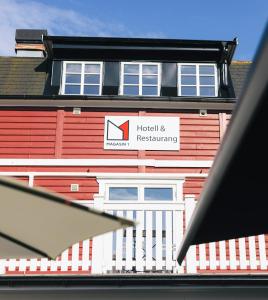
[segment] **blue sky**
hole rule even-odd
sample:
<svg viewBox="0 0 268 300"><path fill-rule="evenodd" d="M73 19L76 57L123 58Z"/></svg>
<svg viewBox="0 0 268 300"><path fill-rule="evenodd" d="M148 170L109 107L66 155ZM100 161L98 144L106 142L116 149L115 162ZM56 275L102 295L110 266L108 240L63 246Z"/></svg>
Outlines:
<svg viewBox="0 0 268 300"><path fill-rule="evenodd" d="M236 36L239 40L239 45L236 52L235 58L241 60L252 60L267 20L268 12L268 0L226 0L222 1L214 0L166 0L162 1L158 0L49 0L0 0L0 33L2 42L0 44L0 55L14 55L14 34L16 28L47 28L50 35L101 36L142 37L162 38L232 40Z"/></svg>

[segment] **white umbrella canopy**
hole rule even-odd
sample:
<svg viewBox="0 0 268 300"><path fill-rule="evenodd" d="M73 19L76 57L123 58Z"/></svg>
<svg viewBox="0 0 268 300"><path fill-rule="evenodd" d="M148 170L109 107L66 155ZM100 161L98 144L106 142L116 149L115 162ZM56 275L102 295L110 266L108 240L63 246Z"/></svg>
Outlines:
<svg viewBox="0 0 268 300"><path fill-rule="evenodd" d="M136 225L133 221L111 215L76 204L56 194L51 193L38 188L31 188L13 179L0 177L0 258L31 258L46 257L54 259L66 249L75 243L107 232Z"/></svg>

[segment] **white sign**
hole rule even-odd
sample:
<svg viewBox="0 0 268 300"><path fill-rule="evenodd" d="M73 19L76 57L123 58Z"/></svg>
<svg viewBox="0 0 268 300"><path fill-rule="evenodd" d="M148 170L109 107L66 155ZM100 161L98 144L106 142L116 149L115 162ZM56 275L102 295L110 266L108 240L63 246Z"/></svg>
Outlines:
<svg viewBox="0 0 268 300"><path fill-rule="evenodd" d="M145 117L123 116L105 116L104 148L104 149L125 150L179 150L180 141L179 140L179 117L155 117L151 116Z"/></svg>

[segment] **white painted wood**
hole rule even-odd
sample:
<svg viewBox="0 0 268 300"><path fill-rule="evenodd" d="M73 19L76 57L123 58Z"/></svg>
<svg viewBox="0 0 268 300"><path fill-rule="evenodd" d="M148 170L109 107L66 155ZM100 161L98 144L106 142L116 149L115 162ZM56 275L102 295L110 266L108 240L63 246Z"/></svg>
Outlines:
<svg viewBox="0 0 268 300"><path fill-rule="evenodd" d="M41 258L40 261L40 271L42 272L46 272L48 269L48 267L50 264L47 258Z"/></svg>
<svg viewBox="0 0 268 300"><path fill-rule="evenodd" d="M15 271L16 269L16 259L9 259L8 264L8 270L11 271Z"/></svg>
<svg viewBox="0 0 268 300"><path fill-rule="evenodd" d="M185 177L205 178L209 175L206 173L108 173L102 172L104 173L94 172L44 172L40 171L40 172L33 171L29 172L27 171L19 172L13 171L11 172L0 172L0 176L14 176L18 177L23 176L31 176L36 177L41 176L56 177L60 176L65 177L96 177L98 181L102 180L108 182L116 183L115 179L119 181L126 180L158 180L160 184L162 180L170 180L170 184L177 184L176 180L184 181Z"/></svg>
<svg viewBox="0 0 268 300"><path fill-rule="evenodd" d="M116 231L116 262L115 267L116 265L116 270L122 270L123 262L122 264L123 254L123 229L121 229ZM117 211L117 216L122 217L123 217L123 211Z"/></svg>
<svg viewBox="0 0 268 300"><path fill-rule="evenodd" d="M206 244L200 244L199 247L199 264L200 270L205 270L207 265L206 254Z"/></svg>
<svg viewBox="0 0 268 300"><path fill-rule="evenodd" d="M258 236L259 250L260 263L260 267L262 270L266 270L267 269L267 265L266 250L265 236L264 235L260 235Z"/></svg>
<svg viewBox="0 0 268 300"><path fill-rule="evenodd" d="M66 249L61 255L61 264L60 262L61 267L61 271L68 271L68 261L69 249Z"/></svg>
<svg viewBox="0 0 268 300"><path fill-rule="evenodd" d="M142 93L143 83L142 76L146 74L144 73L143 72L143 65L152 65L157 66L157 73L150 74L148 75L152 75L157 76L157 86L156 84L148 85L151 86L157 87L157 95L154 96L158 96L160 95L161 81L160 83L161 74L161 70L160 63L150 62L121 62L120 69L120 84L119 93L120 95L124 95L124 86L137 86L139 91L139 95L141 96L144 94ZM124 75L131 75L129 74L138 76L138 83L136 84L125 84L124 81ZM138 72L134 73L128 73L124 72L124 67L126 64L129 65L133 64L138 66Z"/></svg>
<svg viewBox="0 0 268 300"><path fill-rule="evenodd" d="M126 228L126 270L132 270L133 262L132 258L133 256L132 251L133 253L133 227L130 227ZM129 219L133 220L133 211L127 211L126 218Z"/></svg>
<svg viewBox="0 0 268 300"><path fill-rule="evenodd" d="M170 211L166 211L166 229L165 227L166 235L166 243L165 247L166 251L166 270L172 270L173 266L173 250L172 231L172 212Z"/></svg>
<svg viewBox="0 0 268 300"><path fill-rule="evenodd" d="M82 241L82 269L83 271L87 271L89 269L90 257L90 241L89 239Z"/></svg>
<svg viewBox="0 0 268 300"><path fill-rule="evenodd" d="M5 264L6 260L7 259L0 259L0 275L4 275L6 272Z"/></svg>
<svg viewBox="0 0 268 300"><path fill-rule="evenodd" d="M177 241L181 240L183 235L183 216L184 204L182 197L182 190L184 179L178 174L163 178L162 174L154 174L153 178L137 174L131 174L131 178L121 178L122 174L117 177L111 178L105 177L97 178L99 185L99 194L94 196L94 203L99 203L97 208L104 210L114 210L120 213L126 212L126 217L133 217L133 211L136 211L136 219L139 224L136 229L136 245L135 250L136 258L134 262L132 258L133 233L133 229L126 230L126 237L121 236L120 231L116 233L116 241L115 245L116 259L112 260L112 264L118 271L129 270L136 266L136 272L143 272L144 268L149 271L152 271L154 266L159 270L163 270L164 265L166 270L175 271L177 264L174 253L177 249L178 245ZM122 201L109 200L107 192L110 186L139 186L139 201ZM174 189L173 200L167 203L156 201L145 201L143 196L144 186L171 187ZM160 216L161 212L168 210L166 224L170 230L167 230L166 236L167 250L167 256L164 262L162 258L162 249L163 243L161 229L161 225L163 228L163 221ZM157 227L155 239L152 237L153 223ZM108 263L101 269L105 274ZM156 222L153 221L153 217L156 213ZM94 254L91 261L94 266ZM144 229L144 220L146 217L146 225ZM103 247L107 249L108 245L105 243ZM180 267L180 272L184 271L183 267ZM177 217L173 218L173 212ZM153 256L157 256L156 262ZM159 248L156 244L161 244ZM156 247L154 251L151 247ZM177 229L174 232L173 227ZM123 252L123 246L126 247ZM145 230L145 238L143 235ZM124 261L123 257L127 258Z"/></svg>
<svg viewBox="0 0 268 300"><path fill-rule="evenodd" d="M102 265L103 267L103 236L101 235L99 236L97 236L92 239L92 274L102 274L103 272Z"/></svg>
<svg viewBox="0 0 268 300"><path fill-rule="evenodd" d="M219 260L220 258L219 265L221 270L226 270L227 268L226 251L226 241L220 241L219 244Z"/></svg>
<svg viewBox="0 0 268 300"><path fill-rule="evenodd" d="M103 256L104 256L102 264L103 268L102 267L102 272L105 273L112 270L112 266L113 256L112 258L113 252L113 247L112 249L113 243L113 232L108 232L110 233L103 234Z"/></svg>
<svg viewBox="0 0 268 300"><path fill-rule="evenodd" d="M196 246L194 245L195 246L190 246L190 247L187 253L186 258L186 273L188 274L192 274L197 273L197 269L196 252Z"/></svg>
<svg viewBox="0 0 268 300"><path fill-rule="evenodd" d="M0 259L0 275L4 275L6 272L5 265L5 261L7 260L3 259Z"/></svg>
<svg viewBox="0 0 268 300"><path fill-rule="evenodd" d="M92 239L92 266L91 270L92 274L102 274L103 272L104 248L103 250L104 243L103 236L104 235L100 235L95 237ZM99 185L99 194L94 197L94 203L93 207L99 210L104 210L103 203L104 197L102 196L105 191L103 185Z"/></svg>
<svg viewBox="0 0 268 300"><path fill-rule="evenodd" d="M202 63L179 63L177 67L178 74L177 85L178 91L178 95L181 96L182 95L181 91L181 87L186 86L191 86L196 88L196 96L200 96L200 78L201 76L199 70L200 66L204 65L208 66L212 66L214 69L214 73L210 75L214 77L214 85L209 85L212 87L214 87L215 94L212 96L217 96L218 94L218 83L217 76L218 78L217 72L217 68L216 64ZM196 70L194 74L191 75L194 76L196 80L195 84L190 85L186 85L182 84L181 79L181 67L187 65L194 65L196 68Z"/></svg>
<svg viewBox="0 0 268 300"><path fill-rule="evenodd" d="M127 203L127 201L123 202L124 201L118 202L114 201L110 201L108 202L104 202L105 208L109 210L113 209L117 211L117 210L121 210L124 209L128 211L144 209L142 210L147 211L149 210L154 211L159 210L159 208L164 207L165 209L170 211L175 210L183 210L184 208L184 204L182 203L165 203L165 205L162 205L158 203L152 201L152 203L146 203L141 201L136 203Z"/></svg>
<svg viewBox="0 0 268 300"><path fill-rule="evenodd" d="M143 239L144 220L144 211L139 210L139 211L136 212L136 220L138 225L136 227L136 271L138 272L142 272L144 269L144 260L143 256L144 256L143 244L144 238Z"/></svg>
<svg viewBox="0 0 268 300"><path fill-rule="evenodd" d="M98 95L101 95L102 86L103 76L103 62L96 61L92 62L76 61L64 61L63 64L62 74L60 91L59 91L61 95L64 95L65 93L66 76L67 74L66 69L66 65L70 63L74 64L78 64L81 65L81 72L77 74L81 75L80 78L80 82L77 84L80 85L80 94L83 95L84 95L84 89L85 83L84 85L85 68L85 64L98 64L100 67L100 72L95 72L97 73L90 72L86 74L97 75L99 75L99 82L93 85L97 85L98 87Z"/></svg>
<svg viewBox="0 0 268 300"><path fill-rule="evenodd" d="M146 254L145 263L146 270L152 270L153 263L152 258L152 211L147 211L145 212L146 220L146 229L145 227L146 233L146 251L145 256Z"/></svg>
<svg viewBox="0 0 268 300"><path fill-rule="evenodd" d="M29 268L30 266L29 270L32 272L37 270L37 259L30 259L30 261Z"/></svg>
<svg viewBox="0 0 268 300"><path fill-rule="evenodd" d="M163 249L162 236L162 229L163 231L162 222L162 211L156 211L156 229L155 227L156 233L156 270L162 270L163 266L162 249Z"/></svg>
<svg viewBox="0 0 268 300"><path fill-rule="evenodd" d="M28 183L29 187L33 187L34 185L34 175L30 174L32 175L29 175L29 179Z"/></svg>
<svg viewBox="0 0 268 300"><path fill-rule="evenodd" d="M109 232L107 233L102 235L103 239L103 253L102 272L105 273L112 270L113 260L113 232ZM116 214L115 213L114 211L105 211L108 213L112 215Z"/></svg>
<svg viewBox="0 0 268 300"><path fill-rule="evenodd" d="M209 268L212 270L216 270L216 244L215 242L211 242L210 244L209 242Z"/></svg>
<svg viewBox="0 0 268 300"><path fill-rule="evenodd" d="M168 160L146 159L24 159L6 158L4 159L0 159L0 166L141 166L164 167L190 167L188 168L201 167L208 168L212 166L213 160Z"/></svg>
<svg viewBox="0 0 268 300"><path fill-rule="evenodd" d="M235 239L231 239L230 241L229 239L229 253L230 259L229 257L230 261L230 269L235 270L237 268L236 253L236 244Z"/></svg>
<svg viewBox="0 0 268 300"><path fill-rule="evenodd" d="M27 261L26 259L20 259L19 270L21 272L25 272L26 271Z"/></svg>
<svg viewBox="0 0 268 300"><path fill-rule="evenodd" d="M192 273L196 273L197 271L197 267L196 269L197 264L196 259L196 246L191 246L188 251L186 257L186 272L190 274ZM195 196L193 195L185 195L185 212L186 230L192 215L195 208Z"/></svg>
<svg viewBox="0 0 268 300"><path fill-rule="evenodd" d="M79 243L77 243L73 245L72 248L72 271L78 271L78 267L79 255Z"/></svg>
<svg viewBox="0 0 268 300"><path fill-rule="evenodd" d="M173 238L172 236L173 242L173 254L172 261L173 259L173 264L175 263L175 265L173 265L173 268L174 273L182 273L184 272L184 268L183 266L178 264L177 260L177 256L179 245L181 244L183 237L183 211L181 210L173 210Z"/></svg>
<svg viewBox="0 0 268 300"><path fill-rule="evenodd" d="M56 272L57 271L58 261L57 260L55 261L56 260L51 260L50 263L50 271L52 272Z"/></svg>
<svg viewBox="0 0 268 300"><path fill-rule="evenodd" d="M239 238L239 263L240 261L239 265L242 270L247 269L248 264L246 254L246 249L245 238Z"/></svg>
<svg viewBox="0 0 268 300"><path fill-rule="evenodd" d="M249 250L250 264L250 268L254 270L255 269L257 269L256 251L255 237L256 236L251 236L248 238L249 242Z"/></svg>

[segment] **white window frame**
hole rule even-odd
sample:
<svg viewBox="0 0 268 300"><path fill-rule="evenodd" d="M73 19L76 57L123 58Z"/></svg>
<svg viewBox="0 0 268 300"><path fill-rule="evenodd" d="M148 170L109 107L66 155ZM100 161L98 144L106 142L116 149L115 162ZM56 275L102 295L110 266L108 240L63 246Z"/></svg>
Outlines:
<svg viewBox="0 0 268 300"><path fill-rule="evenodd" d="M177 66L177 82L178 96L193 97L217 97L218 95L218 87L219 89L218 78L217 65L213 63L178 63ZM192 65L196 66L196 84L194 85L182 85L181 82L181 66L189 66L187 65ZM213 85L200 85L200 80L199 67L202 66L213 66L214 68L214 80L215 84ZM215 94L212 96L200 96L200 86L203 87L214 87L215 89ZM181 87L183 86L196 87L197 93L196 95L182 95L181 92ZM211 75L201 74L203 75L201 76L213 76ZM191 76L190 73L189 76Z"/></svg>
<svg viewBox="0 0 268 300"><path fill-rule="evenodd" d="M121 95L133 97L138 96L151 97L160 96L161 84L161 63L151 62L121 62L120 73L120 85L119 94ZM142 70L142 66L144 65L156 65L158 70L157 78L157 95L143 95L142 92L142 87L145 86L156 86L155 84L147 84L143 85L142 82L142 74L143 76ZM137 84L125 84L128 86L138 86L139 88L139 93L138 95L134 95L124 94L124 70L124 66L129 64L136 65L140 66L139 67L139 74L134 74L139 76L139 83ZM151 74L147 74L145 75L149 75Z"/></svg>
<svg viewBox="0 0 268 300"><path fill-rule="evenodd" d="M98 96L102 94L103 78L103 62L101 61L64 61L63 64L61 85L60 92L61 95L81 95ZM82 65L81 72L81 80L80 84L70 84L73 85L80 85L80 94L65 94L66 76L66 65L69 64L78 64ZM84 83L85 71L85 65L87 64L99 64L100 66L100 73L90 73L88 74L93 74L100 75L100 83L98 84L86 84ZM95 95L96 94L84 94L84 87L88 85L99 85L99 93Z"/></svg>
<svg viewBox="0 0 268 300"><path fill-rule="evenodd" d="M131 180L126 183L107 183L105 187L105 202L117 204L128 203L132 202L133 203L152 203L150 204L157 203L163 203L161 204L168 203L173 203L177 202L177 193L178 187L177 183L171 183L169 182L165 183L155 182L151 180L146 181L148 180L139 181L135 180ZM127 188L137 188L138 190L138 199L136 200L110 200L109 197L109 189L114 187ZM145 200L145 188L172 188L173 192L173 199L171 200Z"/></svg>

